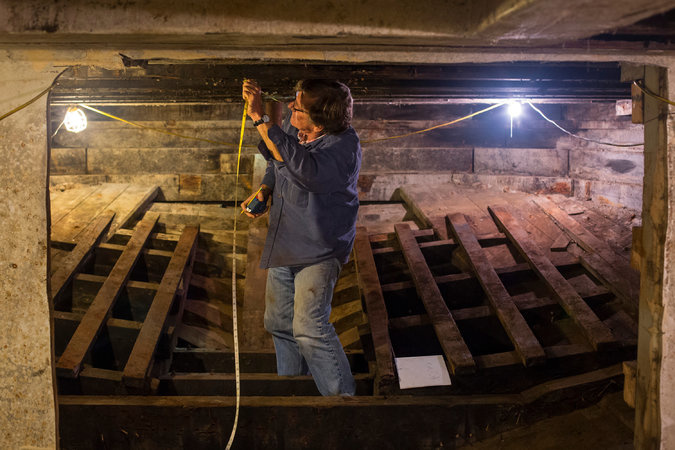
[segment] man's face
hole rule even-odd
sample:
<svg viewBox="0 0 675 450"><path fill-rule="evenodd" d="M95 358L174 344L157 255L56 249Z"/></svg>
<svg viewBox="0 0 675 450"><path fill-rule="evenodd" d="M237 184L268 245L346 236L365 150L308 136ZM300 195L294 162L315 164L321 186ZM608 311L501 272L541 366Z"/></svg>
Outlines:
<svg viewBox="0 0 675 450"><path fill-rule="evenodd" d="M306 105L303 101L303 91L298 91L294 100L288 104L289 109L292 111L291 124L300 131L307 133L311 132L313 130L314 126L310 118Z"/></svg>

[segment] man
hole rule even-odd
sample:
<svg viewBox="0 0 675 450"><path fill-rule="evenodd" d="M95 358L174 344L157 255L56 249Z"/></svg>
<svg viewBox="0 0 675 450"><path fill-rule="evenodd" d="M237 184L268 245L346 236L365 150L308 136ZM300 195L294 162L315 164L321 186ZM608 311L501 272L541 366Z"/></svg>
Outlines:
<svg viewBox="0 0 675 450"><path fill-rule="evenodd" d="M321 395L354 395L355 384L347 358L333 326L329 322L333 289L342 266L348 260L355 237L355 225L358 208L357 182L361 161L361 150L358 136L350 124L352 116L352 99L349 88L340 82L324 80L303 80L297 84L295 99L288 104L291 113L280 128L264 114L260 87L256 82L248 80L243 83L243 98L248 101L248 114L263 139L258 148L269 163L260 190L241 204L244 209L254 197L266 204L271 198L269 229L261 260L261 268L268 268L266 295L265 327L273 336L277 359L278 374L287 376L312 374ZM258 217L266 211L258 214L247 212L250 217Z"/></svg>

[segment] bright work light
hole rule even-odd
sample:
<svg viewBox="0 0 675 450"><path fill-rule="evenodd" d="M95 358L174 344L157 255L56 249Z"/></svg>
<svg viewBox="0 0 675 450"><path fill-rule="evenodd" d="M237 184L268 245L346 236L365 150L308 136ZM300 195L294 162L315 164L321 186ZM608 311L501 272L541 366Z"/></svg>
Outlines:
<svg viewBox="0 0 675 450"><path fill-rule="evenodd" d="M508 111L512 119L513 118L517 117L521 114L522 110L522 107L520 102L515 101L511 101L508 105Z"/></svg>
<svg viewBox="0 0 675 450"><path fill-rule="evenodd" d="M85 115L83 111L74 106L68 108L63 123L66 129L71 132L78 133L86 129L87 125L87 120Z"/></svg>

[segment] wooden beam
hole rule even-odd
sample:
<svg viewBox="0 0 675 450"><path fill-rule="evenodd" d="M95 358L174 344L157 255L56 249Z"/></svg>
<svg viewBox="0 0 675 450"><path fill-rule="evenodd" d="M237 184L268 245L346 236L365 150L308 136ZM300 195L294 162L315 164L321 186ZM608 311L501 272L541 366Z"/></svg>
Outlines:
<svg viewBox="0 0 675 450"><path fill-rule="evenodd" d="M444 300L415 238L407 224L395 224L395 231L408 266L412 275L418 295L422 301L453 373L470 373L475 372L476 366L470 351L465 342Z"/></svg>
<svg viewBox="0 0 675 450"><path fill-rule="evenodd" d="M520 312L492 266L463 214L457 213L447 217L447 222L453 235L467 255L472 268L499 320L514 346L521 360L525 366L540 364L545 361L545 352Z"/></svg>
<svg viewBox="0 0 675 450"><path fill-rule="evenodd" d="M394 354L389 334L388 316L367 231L366 227L357 227L354 250L359 283L364 299L372 336L375 354L377 369L375 384L375 393L380 394L391 393L395 388L396 378L394 366Z"/></svg>
<svg viewBox="0 0 675 450"><path fill-rule="evenodd" d="M150 213L145 215L128 244L125 250L115 264L106 281L101 288L86 313L83 319L56 365L57 374L68 377L77 377L81 368L83 360L90 349L108 318L113 306L119 295L140 255L142 249L147 239L159 217L157 213Z"/></svg>
<svg viewBox="0 0 675 450"><path fill-rule="evenodd" d="M633 269L625 258L615 253L606 242L596 237L551 201L542 197L538 197L533 200L566 234L587 252L578 255L583 265L602 281L604 285L623 301L626 306L636 313L639 300L639 290L640 282L639 273Z"/></svg>
<svg viewBox="0 0 675 450"><path fill-rule="evenodd" d="M507 210L502 207L490 206L489 210L495 219L512 242L526 259L537 274L549 287L553 295L572 319L581 329L584 335L595 350L602 350L615 346L616 342L609 328L599 320L595 314L564 277L560 273L538 246L534 244L529 236L522 228L518 222Z"/></svg>
<svg viewBox="0 0 675 450"><path fill-rule="evenodd" d="M108 211L102 214L83 231L78 237L76 247L64 258L59 262L59 266L55 273L51 276L51 295L52 299L56 299L63 289L82 265L88 255L90 255L93 249L101 240L112 222L115 215L114 212Z"/></svg>
<svg viewBox="0 0 675 450"><path fill-rule="evenodd" d="M566 253L553 253L551 260L556 267L569 266L579 264L579 259L573 255ZM475 277L469 273L459 273L457 274L452 274L435 276L434 279L437 284L441 284L465 281ZM503 275L514 274L520 272L528 272L532 270L528 263L522 263L507 267L495 268L496 274ZM403 281L401 282L389 283L382 285L383 292L401 290L414 287L414 283L409 281Z"/></svg>
<svg viewBox="0 0 675 450"><path fill-rule="evenodd" d="M126 385L138 388L142 388L146 385L154 359L156 349L163 331L166 325L172 305L181 281L184 287L180 300L177 317L178 323L182 316L183 307L192 268L199 230L199 226L188 226L184 230L154 298L123 372L123 380Z"/></svg>
<svg viewBox="0 0 675 450"><path fill-rule="evenodd" d="M235 395L235 373L172 373L161 376L158 391L158 395L184 395L191 396L195 395L206 396ZM240 373L241 389L248 396L306 396L321 396L312 377L313 376L280 376L275 373L244 373ZM356 386L356 395L372 395L372 375L368 374L358 373L354 375Z"/></svg>
<svg viewBox="0 0 675 450"><path fill-rule="evenodd" d="M181 373L189 373L209 371L224 373L233 373L235 368L233 351L226 352L203 348L176 348L173 353L172 370ZM241 373L274 373L277 369L275 351L242 351L239 354ZM369 367L363 351L357 351L345 350L346 356L354 373L369 373Z"/></svg>

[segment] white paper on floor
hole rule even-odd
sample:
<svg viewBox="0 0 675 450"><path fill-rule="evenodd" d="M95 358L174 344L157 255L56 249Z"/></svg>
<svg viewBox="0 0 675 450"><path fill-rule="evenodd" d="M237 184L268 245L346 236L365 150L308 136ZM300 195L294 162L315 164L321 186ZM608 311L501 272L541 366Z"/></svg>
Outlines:
<svg viewBox="0 0 675 450"><path fill-rule="evenodd" d="M399 379L399 383L400 389L405 389L430 386L452 385L443 357L440 355L427 356L395 358Z"/></svg>

